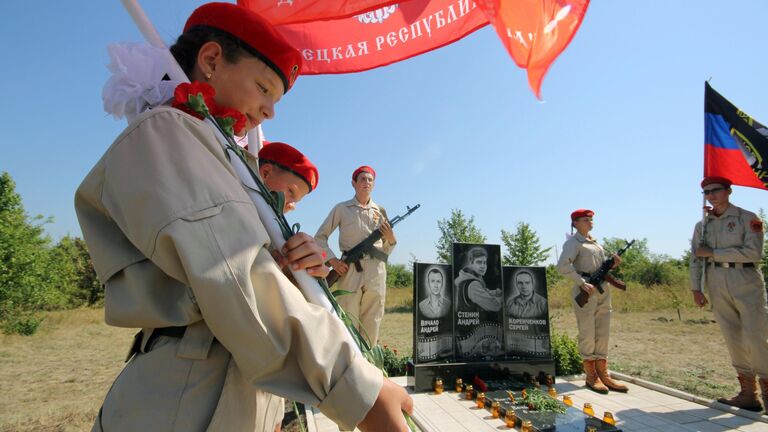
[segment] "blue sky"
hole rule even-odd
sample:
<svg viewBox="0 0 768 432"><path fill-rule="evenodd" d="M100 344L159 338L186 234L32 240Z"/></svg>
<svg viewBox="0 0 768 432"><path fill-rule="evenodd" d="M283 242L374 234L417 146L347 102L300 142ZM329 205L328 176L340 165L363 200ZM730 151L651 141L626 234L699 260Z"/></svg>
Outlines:
<svg viewBox="0 0 768 432"><path fill-rule="evenodd" d="M287 217L312 235L334 204L351 197L350 173L361 164L373 165L379 174L374 197L392 215L403 213L405 206L420 203L423 207L395 229L399 242L390 262L407 263L413 255L425 263L436 259L437 222L456 208L473 217L490 243L500 243L500 229L513 230L519 221L528 222L538 233L544 246L562 245L572 209L584 207L596 210L594 234L599 237L646 238L651 251L679 257L686 248L701 207L699 183L703 169L703 82L710 78L714 88L760 122L768 123L768 89L765 85L768 1L650 1L641 2L593 0L577 36L549 71L542 88L543 101L537 101L528 87L525 72L515 66L490 28L485 28L448 47L390 66L358 74L302 77L277 107L277 118L263 125L267 138L299 146L320 168L320 186ZM28 212L55 218L46 228L54 240L66 234L81 235L73 207L73 194L80 181L126 124L108 117L102 109L101 88L108 78L106 45L110 43L143 40L118 0L49 2L32 8L26 0L0 1L0 35L5 42L0 91L7 103L0 105L0 170L11 173ZM162 36L171 43L198 1L143 0L142 5ZM750 210L768 207L768 192L735 186L732 202Z"/></svg>

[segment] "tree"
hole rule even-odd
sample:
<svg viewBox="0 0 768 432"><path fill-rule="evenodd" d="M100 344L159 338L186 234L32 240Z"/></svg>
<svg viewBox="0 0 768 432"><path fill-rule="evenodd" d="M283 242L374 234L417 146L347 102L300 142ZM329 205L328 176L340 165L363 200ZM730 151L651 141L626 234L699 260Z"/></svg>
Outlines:
<svg viewBox="0 0 768 432"><path fill-rule="evenodd" d="M104 295L103 287L97 277L86 245L84 240L78 237L64 236L53 248L51 252L51 265L57 269L58 281L57 286L67 297L67 306L74 307L86 305L90 306L102 302Z"/></svg>
<svg viewBox="0 0 768 432"><path fill-rule="evenodd" d="M472 243L484 243L486 239L474 222L474 216L466 217L460 209L452 209L450 218L438 220L438 225L441 235L436 245L438 259L444 263L450 263L452 255L452 244L455 242Z"/></svg>
<svg viewBox="0 0 768 432"><path fill-rule="evenodd" d="M502 259L503 265L537 266L548 258L551 247L545 249L541 247L537 233L526 222L519 222L516 231L514 234L501 229L501 238L507 252Z"/></svg>
<svg viewBox="0 0 768 432"><path fill-rule="evenodd" d="M39 216L30 219L23 207L21 197L15 190L15 182L7 172L0 173L0 324L6 333L32 334L36 329L40 322L33 312L62 302L62 296L53 288L52 279L54 275L49 265L49 254L50 238L44 234L43 225L49 221Z"/></svg>

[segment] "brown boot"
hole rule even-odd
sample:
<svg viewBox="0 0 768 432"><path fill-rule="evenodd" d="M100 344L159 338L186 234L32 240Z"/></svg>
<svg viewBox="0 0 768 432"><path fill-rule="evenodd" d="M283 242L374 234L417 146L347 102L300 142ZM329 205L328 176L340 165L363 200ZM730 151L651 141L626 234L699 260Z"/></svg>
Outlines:
<svg viewBox="0 0 768 432"><path fill-rule="evenodd" d="M584 371L586 375L585 382L588 388L598 393L604 394L608 394L608 389L601 381L596 371L595 366L595 360L584 360L583 365Z"/></svg>
<svg viewBox="0 0 768 432"><path fill-rule="evenodd" d="M612 391L622 392L626 393L629 390L627 386L621 384L617 381L612 379L607 369L607 359L597 359L595 363L596 371L598 376L605 386Z"/></svg>
<svg viewBox="0 0 768 432"><path fill-rule="evenodd" d="M764 410L764 414L768 416L768 379L764 378L760 378L759 381L762 395L762 399Z"/></svg>
<svg viewBox="0 0 768 432"><path fill-rule="evenodd" d="M734 397L729 399L719 398L718 402L751 411L758 412L762 410L760 403L757 396L757 389L754 375L750 375L739 373L738 375L738 379L741 389L739 393ZM764 388L764 399L765 397L765 390L768 390ZM762 380L761 381L761 385L763 385Z"/></svg>

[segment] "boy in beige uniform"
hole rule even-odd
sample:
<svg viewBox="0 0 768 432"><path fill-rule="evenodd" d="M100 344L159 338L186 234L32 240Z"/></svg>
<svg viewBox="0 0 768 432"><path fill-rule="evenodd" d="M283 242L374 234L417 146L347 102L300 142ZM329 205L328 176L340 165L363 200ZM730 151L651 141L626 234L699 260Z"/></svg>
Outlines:
<svg viewBox="0 0 768 432"><path fill-rule="evenodd" d="M344 428L370 430L383 422L391 428L406 430L400 409L411 410L410 398L339 336L347 329L324 309L307 303L269 253L270 241L254 207L210 126L196 117L171 107L158 107L138 116L120 135L82 182L75 197L76 212L100 281L105 285L105 315L109 325L144 329L137 337L130 360L109 390L94 426L95 431L161 430L166 431L272 431L282 410L272 393L317 406ZM250 128L274 115L273 106L293 83L302 59L263 18L231 3L213 3L199 7L189 19L173 53L192 80L208 82L216 91L216 103L247 114ZM302 236L293 236L283 250L292 264L322 276L321 250Z"/></svg>
<svg viewBox="0 0 768 432"><path fill-rule="evenodd" d="M765 287L759 264L762 260L764 233L762 221L753 213L730 204L731 180L720 177L707 177L700 183L706 198L712 206L706 217L704 240L702 244L702 222L697 223L693 236L690 272L694 302L701 307L707 304L707 299L701 289L702 265L707 264L705 284L711 300L714 314L723 334L741 389L735 397L717 399L722 403L753 411L761 411L755 380L759 376L763 402L768 410L768 306Z"/></svg>
<svg viewBox="0 0 768 432"><path fill-rule="evenodd" d="M327 262L340 274L339 289L352 293L339 296L337 300L344 310L359 320L359 328L362 334L368 337L372 346L376 345L380 326L384 311L386 291L386 260L396 244L396 239L387 217L385 209L372 201L371 196L375 183L375 171L370 166L362 166L353 172L352 185L355 190L355 198L337 204L331 211L316 233L315 238L319 246L323 248L329 258ZM338 259L328 244L328 237L339 226L339 246L342 252L349 250L369 236L374 230L379 229L382 233L382 239L374 244L376 251L372 256L366 256L360 262L360 270L354 265L349 265Z"/></svg>
<svg viewBox="0 0 768 432"><path fill-rule="evenodd" d="M562 252L557 264L557 271L574 282L572 299L582 290L591 295L588 301L582 308L573 300L574 311L577 319L579 351L583 359L583 366L586 376L585 381L587 386L594 391L605 394L610 390L622 392L628 391L627 387L612 379L607 368L607 356L609 345L610 321L612 311L610 291L606 285L602 294L592 285L586 282L584 278L597 271L606 259L604 250L590 233L593 227L592 219L594 211L586 209L579 209L571 213L572 226L577 232L564 243ZM614 254L615 263L614 267L619 265L621 258Z"/></svg>

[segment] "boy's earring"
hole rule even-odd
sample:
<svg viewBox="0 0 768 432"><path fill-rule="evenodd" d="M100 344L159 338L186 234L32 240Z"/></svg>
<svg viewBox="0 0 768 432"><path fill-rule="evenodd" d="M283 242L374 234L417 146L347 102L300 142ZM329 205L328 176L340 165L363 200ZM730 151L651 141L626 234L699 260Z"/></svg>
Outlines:
<svg viewBox="0 0 768 432"><path fill-rule="evenodd" d="M212 77L212 73L209 72L205 74L205 76L206 80L210 80Z"/></svg>

